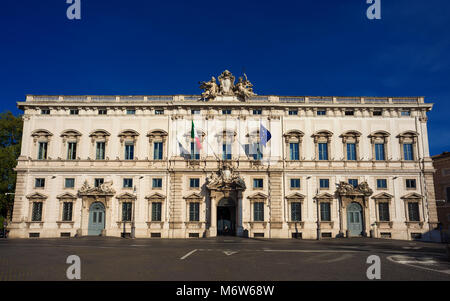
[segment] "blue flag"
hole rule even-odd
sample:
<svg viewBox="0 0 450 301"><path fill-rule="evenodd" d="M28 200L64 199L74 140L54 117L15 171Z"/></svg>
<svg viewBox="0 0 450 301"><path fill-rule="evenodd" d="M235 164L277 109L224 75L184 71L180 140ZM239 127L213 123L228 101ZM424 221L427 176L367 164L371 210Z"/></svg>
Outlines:
<svg viewBox="0 0 450 301"><path fill-rule="evenodd" d="M271 138L272 136L270 132L260 123L260 142L265 148L267 143Z"/></svg>

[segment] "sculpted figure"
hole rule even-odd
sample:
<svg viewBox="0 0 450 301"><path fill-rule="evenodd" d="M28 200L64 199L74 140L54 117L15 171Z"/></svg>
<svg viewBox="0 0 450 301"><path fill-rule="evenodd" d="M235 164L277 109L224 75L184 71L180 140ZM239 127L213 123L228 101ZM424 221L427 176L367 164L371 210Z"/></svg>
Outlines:
<svg viewBox="0 0 450 301"><path fill-rule="evenodd" d="M114 190L112 189L113 181L109 181L107 182L106 182L100 185L100 190L105 193L114 193Z"/></svg>
<svg viewBox="0 0 450 301"><path fill-rule="evenodd" d="M241 77L240 76L238 82L235 87L235 91L236 95L240 97L245 100L246 99L252 96L254 96L257 94L253 92L253 86L249 80L248 80L246 75L244 72L245 80Z"/></svg>
<svg viewBox="0 0 450 301"><path fill-rule="evenodd" d="M218 85L217 85L215 77L212 77L210 81L206 82L200 82L200 89L204 90L204 91L201 95L202 98L205 99L213 98L217 96L218 94Z"/></svg>

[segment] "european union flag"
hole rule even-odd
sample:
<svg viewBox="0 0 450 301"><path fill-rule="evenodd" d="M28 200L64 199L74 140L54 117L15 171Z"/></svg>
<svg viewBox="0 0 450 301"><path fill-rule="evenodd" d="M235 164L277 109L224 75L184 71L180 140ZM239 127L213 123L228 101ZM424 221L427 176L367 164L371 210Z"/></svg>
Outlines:
<svg viewBox="0 0 450 301"><path fill-rule="evenodd" d="M271 134L260 122L260 142L265 148L267 143L271 138Z"/></svg>

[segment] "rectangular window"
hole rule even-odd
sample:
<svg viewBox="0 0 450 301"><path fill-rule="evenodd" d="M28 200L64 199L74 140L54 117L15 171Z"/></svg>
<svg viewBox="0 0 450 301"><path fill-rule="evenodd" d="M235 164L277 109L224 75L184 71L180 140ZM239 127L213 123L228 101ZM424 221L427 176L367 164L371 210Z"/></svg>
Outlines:
<svg viewBox="0 0 450 301"><path fill-rule="evenodd" d="M384 161L385 159L385 154L384 143L375 143L375 160L380 161Z"/></svg>
<svg viewBox="0 0 450 301"><path fill-rule="evenodd" d="M411 114L411 112L407 110L403 110L405 111L401 111L401 116L410 116Z"/></svg>
<svg viewBox="0 0 450 301"><path fill-rule="evenodd" d="M356 144L354 143L347 143L347 160L351 161L355 161L356 159Z"/></svg>
<svg viewBox="0 0 450 301"><path fill-rule="evenodd" d="M127 109L126 114L129 115L135 115L136 111L135 109Z"/></svg>
<svg viewBox="0 0 450 301"><path fill-rule="evenodd" d="M41 112L42 115L50 115L50 110L48 109L42 109Z"/></svg>
<svg viewBox="0 0 450 301"><path fill-rule="evenodd" d="M191 142L191 160L199 160L200 158L200 154L196 143L195 142Z"/></svg>
<svg viewBox="0 0 450 301"><path fill-rule="evenodd" d="M100 187L100 184L101 186L104 182L104 179L102 178L96 178L94 181L94 186L96 187Z"/></svg>
<svg viewBox="0 0 450 301"><path fill-rule="evenodd" d="M152 221L161 221L161 215L162 203L160 202L153 202L152 205Z"/></svg>
<svg viewBox="0 0 450 301"><path fill-rule="evenodd" d="M291 179L290 182L290 187L292 188L296 188L296 189L300 188L300 179Z"/></svg>
<svg viewBox="0 0 450 301"><path fill-rule="evenodd" d="M190 181L190 188L199 188L200 184L199 186L200 181L199 183L199 178L191 178Z"/></svg>
<svg viewBox="0 0 450 301"><path fill-rule="evenodd" d="M152 187L155 188L162 188L162 179L160 178L155 178L153 179L152 180Z"/></svg>
<svg viewBox="0 0 450 301"><path fill-rule="evenodd" d="M385 179L377 179L377 189L387 189L387 180Z"/></svg>
<svg viewBox="0 0 450 301"><path fill-rule="evenodd" d="M298 110L296 109L289 109L288 114L289 115L298 115Z"/></svg>
<svg viewBox="0 0 450 301"><path fill-rule="evenodd" d="M263 179L254 179L253 182L253 187L256 188L263 188Z"/></svg>
<svg viewBox="0 0 450 301"><path fill-rule="evenodd" d="M64 202L63 205L62 220L65 221L72 221L72 220L73 202Z"/></svg>
<svg viewBox="0 0 450 301"><path fill-rule="evenodd" d="M382 116L382 111L380 110L374 110L373 112L373 116Z"/></svg>
<svg viewBox="0 0 450 301"><path fill-rule="evenodd" d="M189 221L192 221L197 222L200 220L199 215L199 213L200 203L196 202L193 202L189 203Z"/></svg>
<svg viewBox="0 0 450 301"><path fill-rule="evenodd" d="M326 110L318 110L317 112L317 116L325 116L326 114Z"/></svg>
<svg viewBox="0 0 450 301"><path fill-rule="evenodd" d="M382 221L390 221L389 207L389 203L385 202L381 202L378 204L379 212L379 220Z"/></svg>
<svg viewBox="0 0 450 301"><path fill-rule="evenodd" d="M409 221L420 221L419 210L419 203L417 202L408 202L408 209Z"/></svg>
<svg viewBox="0 0 450 301"><path fill-rule="evenodd" d="M320 160L328 160L328 143L318 143L319 159Z"/></svg>
<svg viewBox="0 0 450 301"><path fill-rule="evenodd" d="M225 115L231 115L232 111L233 110L227 109L226 110L222 110L222 114Z"/></svg>
<svg viewBox="0 0 450 301"><path fill-rule="evenodd" d="M77 109L70 109L70 115L78 115L79 114L79 110Z"/></svg>
<svg viewBox="0 0 450 301"><path fill-rule="evenodd" d="M134 143L126 143L125 146L125 160L133 160L134 158Z"/></svg>
<svg viewBox="0 0 450 301"><path fill-rule="evenodd" d="M66 178L65 181L65 188L74 188L75 180L74 178Z"/></svg>
<svg viewBox="0 0 450 301"><path fill-rule="evenodd" d="M403 143L404 159L405 160L413 161L411 160L415 159L413 157L413 144L409 143L405 143L404 145Z"/></svg>
<svg viewBox="0 0 450 301"><path fill-rule="evenodd" d="M356 188L358 185L358 179L349 179L348 182L350 184L354 187Z"/></svg>
<svg viewBox="0 0 450 301"><path fill-rule="evenodd" d="M223 144L223 160L231 160L232 158L232 145L230 144Z"/></svg>
<svg viewBox="0 0 450 301"><path fill-rule="evenodd" d="M330 203L328 202L321 202L320 205L320 213L321 221L331 221Z"/></svg>
<svg viewBox="0 0 450 301"><path fill-rule="evenodd" d="M77 143L75 142L69 142L68 144L68 148L67 159L70 160L76 160Z"/></svg>
<svg viewBox="0 0 450 301"><path fill-rule="evenodd" d="M41 202L33 202L32 211L32 221L41 221L42 219L42 213L43 203Z"/></svg>
<svg viewBox="0 0 450 301"><path fill-rule="evenodd" d="M99 109L98 112L99 115L107 115L107 110L105 109Z"/></svg>
<svg viewBox="0 0 450 301"><path fill-rule="evenodd" d="M162 109L157 109L159 110L155 110L155 115L163 115L164 114L164 110Z"/></svg>
<svg viewBox="0 0 450 301"><path fill-rule="evenodd" d="M301 202L292 202L291 205L291 221L301 221Z"/></svg>
<svg viewBox="0 0 450 301"><path fill-rule="evenodd" d="M154 160L162 160L163 158L163 142L155 142L154 145Z"/></svg>
<svg viewBox="0 0 450 301"><path fill-rule="evenodd" d="M259 143L255 143L253 144L252 145L252 156L254 160L261 160L263 157L263 155L260 144Z"/></svg>
<svg viewBox="0 0 450 301"><path fill-rule="evenodd" d="M324 189L328 189L329 187L329 179L321 179L319 180L320 188Z"/></svg>
<svg viewBox="0 0 450 301"><path fill-rule="evenodd" d="M406 179L406 188L409 189L415 189L416 187L416 180L414 179Z"/></svg>
<svg viewBox="0 0 450 301"><path fill-rule="evenodd" d="M104 142L97 142L96 145L96 160L105 160L105 149L106 143Z"/></svg>
<svg viewBox="0 0 450 301"><path fill-rule="evenodd" d="M254 221L264 221L264 202L256 202L253 204L254 210Z"/></svg>
<svg viewBox="0 0 450 301"><path fill-rule="evenodd" d="M133 179L131 178L124 178L123 181L123 188L132 188L133 186Z"/></svg>
<svg viewBox="0 0 450 301"><path fill-rule="evenodd" d="M253 115L261 115L262 114L262 110L260 109L255 109L257 110L253 110Z"/></svg>
<svg viewBox="0 0 450 301"><path fill-rule="evenodd" d="M200 114L201 111L197 109L193 110L191 110L191 114L193 115L197 115Z"/></svg>
<svg viewBox="0 0 450 301"><path fill-rule="evenodd" d="M290 160L299 160L299 143L290 143Z"/></svg>
<svg viewBox="0 0 450 301"><path fill-rule="evenodd" d="M346 110L345 112L345 116L353 116L354 115L354 111L352 110Z"/></svg>
<svg viewBox="0 0 450 301"><path fill-rule="evenodd" d="M47 153L48 143L46 142L39 142L38 156L38 160L46 160L47 158Z"/></svg>
<svg viewBox="0 0 450 301"><path fill-rule="evenodd" d="M123 202L122 205L122 221L124 222L128 222L132 220L132 203L130 202Z"/></svg>
<svg viewBox="0 0 450 301"><path fill-rule="evenodd" d="M44 188L45 186L45 178L36 178L35 181L35 188Z"/></svg>

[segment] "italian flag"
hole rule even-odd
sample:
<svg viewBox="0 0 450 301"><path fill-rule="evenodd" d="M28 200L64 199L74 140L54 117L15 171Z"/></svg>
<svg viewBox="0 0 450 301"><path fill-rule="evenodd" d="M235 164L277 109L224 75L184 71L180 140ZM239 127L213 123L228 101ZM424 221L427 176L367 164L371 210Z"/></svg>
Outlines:
<svg viewBox="0 0 450 301"><path fill-rule="evenodd" d="M195 142L198 150L202 149L202 144L201 146L200 140L197 133L197 132L195 128L194 123L192 120L191 134L191 138L196 140L195 141Z"/></svg>

